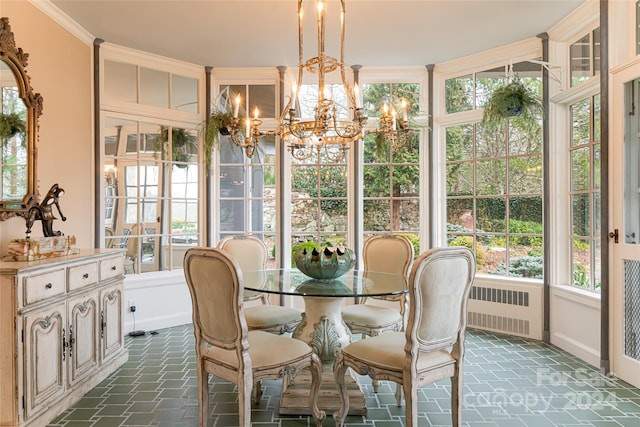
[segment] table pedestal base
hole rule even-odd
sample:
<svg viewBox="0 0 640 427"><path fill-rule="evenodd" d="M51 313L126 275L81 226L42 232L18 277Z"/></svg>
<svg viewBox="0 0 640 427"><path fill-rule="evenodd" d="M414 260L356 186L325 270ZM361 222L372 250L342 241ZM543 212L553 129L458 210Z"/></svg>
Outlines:
<svg viewBox="0 0 640 427"><path fill-rule="evenodd" d="M282 415L311 415L308 403L311 380L311 374L306 370L300 373L294 380L294 383L283 389L281 399L279 413ZM335 411L339 409L340 404L340 400L331 365L325 365L320 390L317 399L319 408L326 412L327 417L331 417ZM348 375L344 379L347 385L349 398L349 410L348 415L359 415L363 416L367 414L366 404L364 395L359 385L355 379Z"/></svg>
<svg viewBox="0 0 640 427"><path fill-rule="evenodd" d="M341 316L342 298L304 297L305 303L305 310L302 320L292 333L293 337L308 343L318 355L324 364L324 369L320 391L318 395L318 406L330 416L340 407L340 400L333 373L333 363L340 349L351 342L351 333L344 323ZM295 378L293 384L283 388L280 406L280 414L287 415L311 415L308 405L308 399L311 381L311 374L305 370ZM350 402L349 415L367 415L365 399L359 385L354 378L349 376L344 378L347 385Z"/></svg>

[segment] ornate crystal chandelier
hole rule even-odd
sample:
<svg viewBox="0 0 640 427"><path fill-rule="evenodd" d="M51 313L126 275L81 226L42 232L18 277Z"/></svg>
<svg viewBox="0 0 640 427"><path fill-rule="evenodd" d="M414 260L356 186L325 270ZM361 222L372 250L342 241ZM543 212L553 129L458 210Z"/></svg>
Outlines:
<svg viewBox="0 0 640 427"><path fill-rule="evenodd" d="M325 0L317 0L317 25L318 55L305 61L303 53L303 19L302 0L298 0L298 44L299 58L296 82L292 86L291 94L280 116L278 131L260 131L259 111L255 108L253 118L247 117L243 135L238 114L240 99L236 96L233 118L230 128L231 138L236 145L245 148L246 156L251 157L262 135L276 135L285 141L292 156L298 160L305 160L315 153L323 151L330 160L339 161L344 158L351 143L358 140L368 133L382 134L395 150L405 145L408 139L409 127L406 102L402 100L402 119L398 121L396 109L385 104L377 129L364 130L368 119L360 102L360 95L358 85L348 83L345 72L344 51L345 19L345 0L338 0L340 5L340 60L325 54ZM317 75L318 88L317 101L313 109L313 117L300 117L298 97L305 71ZM327 82L326 75L333 72L339 72L342 86L349 105L341 107L332 97ZM351 113L351 120L339 116L339 108L346 108Z"/></svg>

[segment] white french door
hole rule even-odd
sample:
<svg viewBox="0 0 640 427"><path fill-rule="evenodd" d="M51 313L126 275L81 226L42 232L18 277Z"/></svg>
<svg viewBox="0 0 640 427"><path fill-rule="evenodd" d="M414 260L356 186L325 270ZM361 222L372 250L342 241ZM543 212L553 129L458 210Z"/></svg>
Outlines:
<svg viewBox="0 0 640 427"><path fill-rule="evenodd" d="M617 233L617 244L613 235L609 241L611 258L610 267L610 356L612 374L636 386L640 386L640 60L614 72L611 89L612 113L610 131L610 186L611 202L609 207L610 221L610 232Z"/></svg>

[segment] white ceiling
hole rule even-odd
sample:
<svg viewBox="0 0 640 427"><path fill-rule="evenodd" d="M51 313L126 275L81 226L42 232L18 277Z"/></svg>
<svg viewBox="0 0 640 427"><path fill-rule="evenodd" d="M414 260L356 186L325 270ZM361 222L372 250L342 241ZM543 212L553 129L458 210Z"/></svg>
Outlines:
<svg viewBox="0 0 640 427"><path fill-rule="evenodd" d="M54 5L73 19L93 36L112 43L204 66L223 67L274 67L279 65L296 66L298 53L297 42L296 0L184 0L180 1L164 0L51 0ZM586 0L406 0L346 0L345 62L349 65L358 64L365 66L421 66L440 63L533 37L548 30ZM307 24L304 29L305 59L317 55L314 1L304 0ZM328 0L326 54L338 57L337 47L337 0Z"/></svg>

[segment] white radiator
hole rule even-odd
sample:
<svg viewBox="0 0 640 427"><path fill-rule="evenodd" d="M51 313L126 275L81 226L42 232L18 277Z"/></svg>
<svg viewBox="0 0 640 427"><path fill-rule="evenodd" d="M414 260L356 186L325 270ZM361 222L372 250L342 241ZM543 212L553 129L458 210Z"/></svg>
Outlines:
<svg viewBox="0 0 640 427"><path fill-rule="evenodd" d="M472 288L468 305L468 327L537 339L542 339L543 321L543 284L525 284L490 282L485 283L477 278Z"/></svg>

